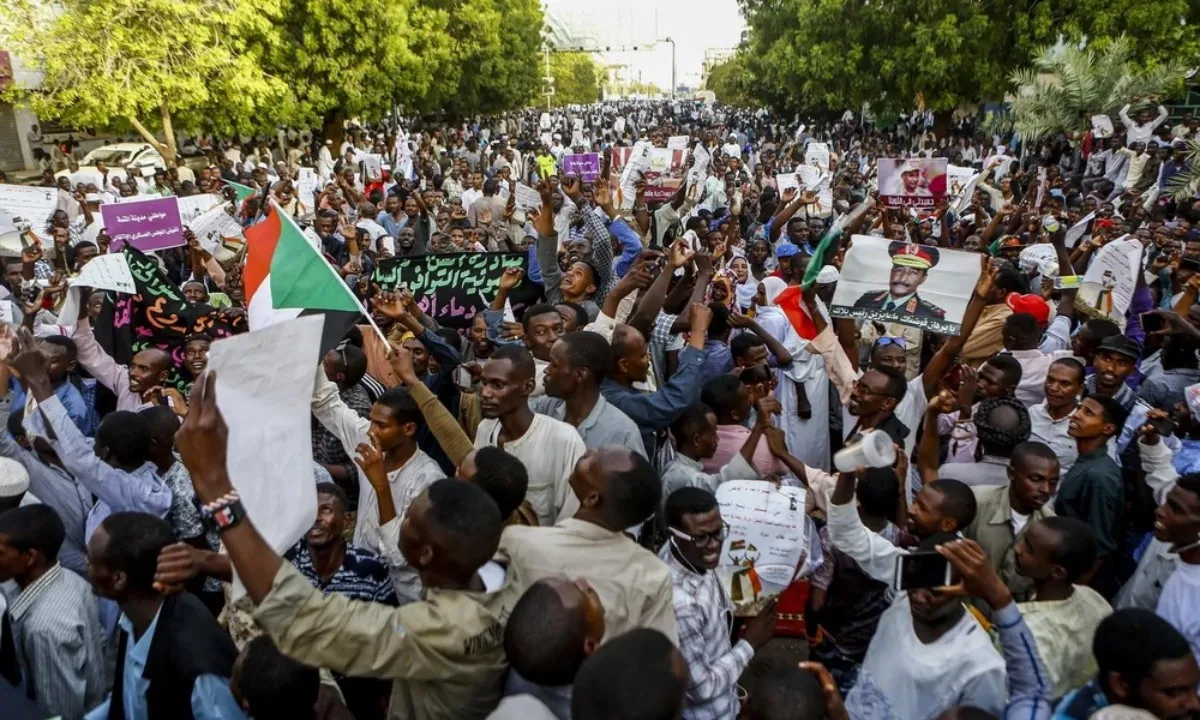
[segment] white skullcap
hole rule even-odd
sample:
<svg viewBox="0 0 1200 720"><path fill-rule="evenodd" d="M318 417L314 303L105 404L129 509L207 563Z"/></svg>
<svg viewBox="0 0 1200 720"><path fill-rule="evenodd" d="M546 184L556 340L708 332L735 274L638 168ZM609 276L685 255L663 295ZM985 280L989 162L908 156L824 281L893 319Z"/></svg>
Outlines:
<svg viewBox="0 0 1200 720"><path fill-rule="evenodd" d="M832 284L838 282L840 278L840 274L836 267L832 265L825 265L820 271L815 279L818 284Z"/></svg>
<svg viewBox="0 0 1200 720"><path fill-rule="evenodd" d="M16 497L27 491L29 486L29 476L24 466L18 461L4 457L0 457L0 497L7 498Z"/></svg>

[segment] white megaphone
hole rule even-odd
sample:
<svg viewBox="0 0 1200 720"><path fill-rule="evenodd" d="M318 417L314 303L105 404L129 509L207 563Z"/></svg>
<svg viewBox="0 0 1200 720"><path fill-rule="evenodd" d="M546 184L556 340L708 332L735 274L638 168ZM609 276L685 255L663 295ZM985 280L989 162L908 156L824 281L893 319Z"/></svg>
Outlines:
<svg viewBox="0 0 1200 720"><path fill-rule="evenodd" d="M857 442L844 447L835 454L833 459L835 467L841 472L851 472L860 467L872 468L889 467L895 463L896 457L893 441L887 433L881 430L875 429L862 434Z"/></svg>

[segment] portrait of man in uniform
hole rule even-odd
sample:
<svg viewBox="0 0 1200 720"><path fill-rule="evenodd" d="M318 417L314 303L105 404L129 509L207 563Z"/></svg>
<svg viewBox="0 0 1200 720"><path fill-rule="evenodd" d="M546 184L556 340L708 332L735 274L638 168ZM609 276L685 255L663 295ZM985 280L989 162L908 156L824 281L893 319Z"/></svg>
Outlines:
<svg viewBox="0 0 1200 720"><path fill-rule="evenodd" d="M939 251L933 247L896 241L889 244L888 251L892 263L888 289L880 292L871 291L863 294L854 304L854 308L877 309L915 317L942 320L946 317L945 310L919 297L918 290L928 277L929 270L939 262Z"/></svg>
<svg viewBox="0 0 1200 720"><path fill-rule="evenodd" d="M921 183L923 170L921 160L914 158L910 158L902 162L897 169L900 182L893 181L887 193L882 193L888 195L911 197L932 197L930 190Z"/></svg>

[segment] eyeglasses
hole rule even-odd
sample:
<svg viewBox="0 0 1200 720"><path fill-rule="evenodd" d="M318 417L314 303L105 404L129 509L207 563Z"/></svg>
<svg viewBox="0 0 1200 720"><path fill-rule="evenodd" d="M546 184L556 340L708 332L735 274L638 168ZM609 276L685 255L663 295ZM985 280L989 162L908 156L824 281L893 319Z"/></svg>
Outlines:
<svg viewBox="0 0 1200 720"><path fill-rule="evenodd" d="M721 544L728 535L730 529L728 523L722 523L722 527L718 530L710 533L704 533L697 535L693 535L684 532L672 527L668 527L669 532L677 538L681 540L686 540L698 546L703 545L710 541Z"/></svg>
<svg viewBox="0 0 1200 720"><path fill-rule="evenodd" d="M904 337L894 336L884 336L878 338L876 341L876 346L881 348L891 345L897 346L902 349L906 348L907 342Z"/></svg>

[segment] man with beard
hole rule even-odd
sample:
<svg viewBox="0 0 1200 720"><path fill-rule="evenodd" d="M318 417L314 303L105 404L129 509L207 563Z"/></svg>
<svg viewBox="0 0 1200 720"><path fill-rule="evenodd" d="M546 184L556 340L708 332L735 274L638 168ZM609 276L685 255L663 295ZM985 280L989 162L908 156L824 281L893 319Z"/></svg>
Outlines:
<svg viewBox="0 0 1200 720"><path fill-rule="evenodd" d="M481 374L481 404L483 419L478 428L474 444L476 448L491 446L499 447L522 461L528 471L529 483L526 496L537 515L540 526L552 526L559 517L571 496L570 479L577 463L586 452L585 444L574 427L554 418L533 412L529 406L529 398L533 391L535 369L532 355L526 349L514 346L498 346L484 365ZM578 506L572 499L571 505Z"/></svg>
<svg viewBox="0 0 1200 720"><path fill-rule="evenodd" d="M160 349L149 348L134 355L128 367L118 364L97 342L89 320L81 317L74 334L78 355L78 364L99 382L115 394L117 398L117 409L134 411L151 404L148 397L152 391L162 387L166 382L172 366L170 354Z"/></svg>

